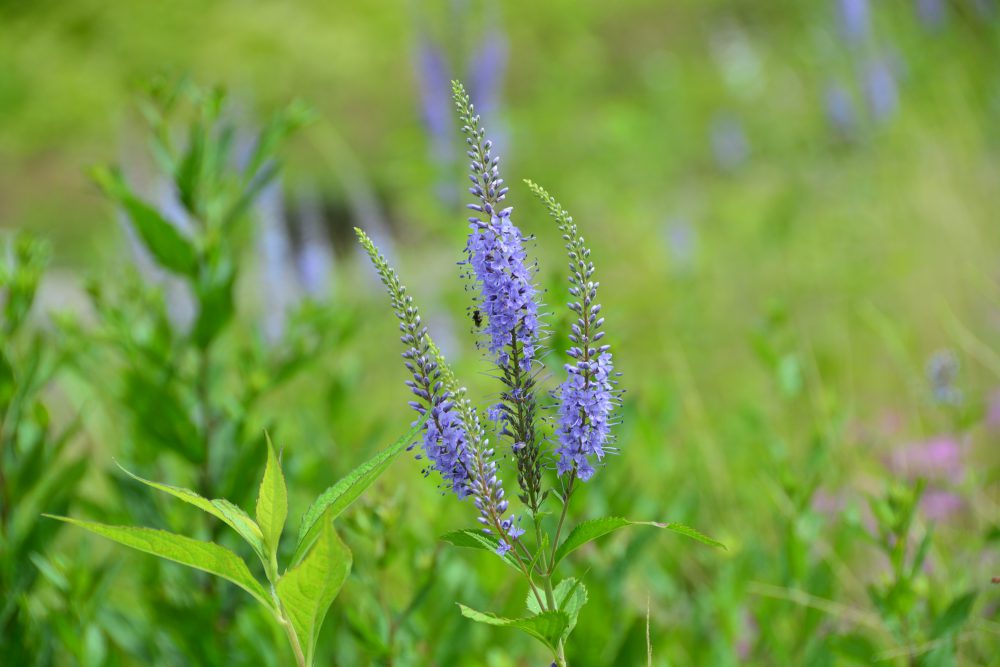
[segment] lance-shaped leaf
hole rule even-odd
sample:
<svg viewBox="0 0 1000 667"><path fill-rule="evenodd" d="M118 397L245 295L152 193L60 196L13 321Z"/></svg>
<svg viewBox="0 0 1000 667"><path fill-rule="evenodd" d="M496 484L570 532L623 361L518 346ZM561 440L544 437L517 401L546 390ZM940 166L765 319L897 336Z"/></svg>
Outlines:
<svg viewBox="0 0 1000 667"><path fill-rule="evenodd" d="M312 547L301 562L282 576L277 582L277 592L286 616L290 619L307 664L312 664L312 658L320 630L327 611L343 585L350 571L352 563L352 553L341 540L334 529L331 521L323 521L320 532Z"/></svg>
<svg viewBox="0 0 1000 667"><path fill-rule="evenodd" d="M459 604L462 615L472 620L482 623L495 626L516 628L536 638L554 652L556 652L559 640L564 634L569 624L567 614L561 611L547 611L528 618L512 619L497 616L493 614L481 612Z"/></svg>
<svg viewBox="0 0 1000 667"><path fill-rule="evenodd" d="M131 472L119 465L120 469L134 479L152 488L167 493L212 515L225 523L238 533L253 549L263 563L267 564L267 555L261 530L251 517L241 508L225 499L206 499L190 489L158 483L143 478Z"/></svg>
<svg viewBox="0 0 1000 667"><path fill-rule="evenodd" d="M140 238L153 256L161 266L178 274L189 277L193 276L197 269L197 254L191 242L179 232L177 228L160 214L157 210L134 195L125 183L119 171L107 169L98 169L93 172L93 178L106 194L120 204L127 214Z"/></svg>
<svg viewBox="0 0 1000 667"><path fill-rule="evenodd" d="M409 444L416 438L427 416L419 420L406 434L392 445L356 468L346 476L322 493L304 515L299 533L298 542L291 561L293 565L299 562L314 542L322 528L322 524L331 522L350 506L389 466Z"/></svg>
<svg viewBox="0 0 1000 667"><path fill-rule="evenodd" d="M51 518L78 526L131 548L219 576L241 587L267 607L273 610L273 604L267 592L250 572L245 562L233 552L212 542L205 542L165 531L141 527L117 526L53 515L43 515Z"/></svg>
<svg viewBox="0 0 1000 667"><path fill-rule="evenodd" d="M499 542L495 536L476 529L463 529L445 534L439 539L458 547L488 551L494 554L498 553ZM514 559L512 552L508 551L501 558L506 564L521 573L521 571Z"/></svg>
<svg viewBox="0 0 1000 667"><path fill-rule="evenodd" d="M266 434L267 448L267 461L263 478L260 487L256 505L257 522L263 535L264 541L270 558L269 563L276 563L276 555L279 541L287 516L287 490L279 460L269 436Z"/></svg>
<svg viewBox="0 0 1000 667"><path fill-rule="evenodd" d="M558 610L566 614L568 622L567 626L562 637L563 641L567 638L575 627L579 613L588 600L588 593L583 583L574 578L567 578L559 583L553 590L553 596ZM542 613L536 597L529 593L526 602L529 611L536 615Z"/></svg>
<svg viewBox="0 0 1000 667"><path fill-rule="evenodd" d="M931 638L936 639L957 632L967 620L971 613L976 599L976 592L970 592L955 598L940 616L933 623Z"/></svg>
<svg viewBox="0 0 1000 667"><path fill-rule="evenodd" d="M684 524L635 521L617 517L607 517L598 519L586 521L578 525L559 546L555 553L552 565L553 567L566 557L569 553L598 538L624 527L636 525L649 526L670 530L714 547L725 548L723 544Z"/></svg>

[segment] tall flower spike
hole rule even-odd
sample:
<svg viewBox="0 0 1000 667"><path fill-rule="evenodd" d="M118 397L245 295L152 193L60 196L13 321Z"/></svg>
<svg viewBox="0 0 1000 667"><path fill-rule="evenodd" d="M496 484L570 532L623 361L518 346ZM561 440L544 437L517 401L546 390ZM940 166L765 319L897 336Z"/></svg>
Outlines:
<svg viewBox="0 0 1000 667"><path fill-rule="evenodd" d="M501 481L497 478L494 451L490 448L476 412L420 320L419 312L395 272L363 231L356 228L356 233L389 293L393 308L400 322L401 340L407 348L403 355L407 369L413 374L413 380L406 382L418 399L409 405L422 415L430 411L431 415L425 424L424 450L434 470L438 470L460 499L472 495L485 531L497 535L499 555L506 554L523 531L516 526L511 518L504 517L508 507Z"/></svg>
<svg viewBox="0 0 1000 667"><path fill-rule="evenodd" d="M474 107L462 85L456 80L453 84L453 96L469 149L471 192L477 201L467 206L479 215L469 218L470 230L466 248L468 265L480 291L479 310L485 316L489 350L501 372L501 379L507 388L501 393L501 402L490 411L501 425L501 435L510 438L517 463L521 499L533 512L537 512L541 501L541 456L535 425L536 401L532 372L539 332L537 290L532 282L532 273L527 264L522 233L511 220L511 208L501 208L508 191L499 173L499 157L492 155L492 143L486 136Z"/></svg>
<svg viewBox="0 0 1000 667"><path fill-rule="evenodd" d="M465 389L459 386L456 378L436 346L431 341L430 350L442 371L442 382L455 398L457 409L467 427L467 436L473 461L471 487L479 514L478 520L484 527L484 532L491 534L496 533L498 540L497 553L502 556L506 554L524 531L515 525L512 519L503 517L509 507L501 482L496 473L495 451L490 447L476 411L471 402L465 395Z"/></svg>
<svg viewBox="0 0 1000 667"><path fill-rule="evenodd" d="M526 256L521 231L510 220L511 208L500 208L508 191L499 173L499 157L492 155L492 142L485 137L485 129L480 127L480 119L461 83L454 81L453 96L469 149L471 193L478 201L467 206L480 215L468 218L471 230L467 244L468 263L481 290L481 307L487 321L488 347L499 366L509 363L510 347L514 344L520 345L522 353L519 361L525 371L530 371L539 329L535 288L530 270L525 263Z"/></svg>
<svg viewBox="0 0 1000 667"><path fill-rule="evenodd" d="M356 234L375 267L390 296L393 309L400 323L401 341L406 348L403 354L406 368L412 375L412 380L405 382L418 399L408 404L421 415L431 412L425 424L423 450L431 464L431 468L438 471L460 499L471 495L472 469L473 459L467 445L467 432L461 415L455 408L453 391L446 386L445 376L434 347L411 296L407 294L397 275L366 234L356 227Z"/></svg>
<svg viewBox="0 0 1000 667"><path fill-rule="evenodd" d="M565 366L568 376L559 389L558 457L557 468L559 474L574 473L584 482L594 474L593 457L600 461L608 450L612 412L619 402L609 345L596 345L603 337L601 307L596 301L598 283L593 281L594 267L589 251L572 218L545 190L529 180L527 185L545 205L562 233L569 256L569 291L574 300L568 306L578 316L569 337L573 345L566 353L575 361Z"/></svg>

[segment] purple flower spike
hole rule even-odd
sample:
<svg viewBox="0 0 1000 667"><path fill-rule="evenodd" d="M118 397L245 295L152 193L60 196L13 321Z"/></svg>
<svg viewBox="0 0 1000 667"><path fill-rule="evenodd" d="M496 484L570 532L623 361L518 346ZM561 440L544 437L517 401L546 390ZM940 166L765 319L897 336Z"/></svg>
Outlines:
<svg viewBox="0 0 1000 667"><path fill-rule="evenodd" d="M400 322L401 340L405 347L403 355L406 367L413 377L405 383L419 400L411 402L410 406L421 415L431 413L425 424L423 450L430 463L430 469L438 471L454 493L461 499L471 495L472 469L473 457L467 442L468 436L462 414L456 409L454 392L449 386L433 345L416 307L395 273L367 235L356 229L361 244L368 253L390 295L394 310Z"/></svg>
<svg viewBox="0 0 1000 667"><path fill-rule="evenodd" d="M591 253L572 218L545 190L528 181L529 188L543 201L563 234L570 260L569 293L575 300L568 307L578 316L569 338L573 345L566 354L576 361L565 366L568 375L558 391L560 401L557 431L559 440L557 470L560 475L574 474L584 482L594 475L593 459L601 461L607 452L611 436L612 414L619 402L609 345L597 344L604 336L602 310L596 299L599 283L593 281L594 265L590 258Z"/></svg>
<svg viewBox="0 0 1000 667"><path fill-rule="evenodd" d="M520 497L533 513L538 511L541 500L541 454L535 426L536 402L533 369L539 332L537 290L532 282L533 272L526 263L524 237L511 220L511 207L501 208L508 192L499 173L499 157L492 155L493 144L486 137L475 109L461 84L456 81L453 85L453 95L469 150L471 193L476 201L467 207L479 215L469 218L471 230L466 248L469 273L479 289L478 311L485 319L488 350L498 367L506 389L500 395L500 402L490 413L498 423L501 435L510 439L518 470L518 483L523 493Z"/></svg>
<svg viewBox="0 0 1000 667"><path fill-rule="evenodd" d="M473 224L467 246L468 260L481 291L481 309L486 319L489 338L488 348L499 366L506 366L510 361L510 347L514 339L520 344L520 363L523 370L530 371L534 356L539 326L537 314L536 291L525 263L526 254L523 248L523 238L519 229L511 222L509 208L492 216L488 224Z"/></svg>
<svg viewBox="0 0 1000 667"><path fill-rule="evenodd" d="M492 155L492 142L485 138L485 130L479 126L479 117L461 85L454 81L454 95L469 149L471 192L477 201L467 207L479 215L469 218L470 232L467 243L467 263L480 290L480 308L486 320L486 328L489 338L488 348L499 366L507 366L512 348L519 347L519 362L524 370L530 370L538 337L537 291L532 282L532 275L526 264L523 235L511 219L511 208L501 208L508 190L499 174L499 157Z"/></svg>
<svg viewBox="0 0 1000 667"><path fill-rule="evenodd" d="M611 354L603 351L594 361L581 360L566 366L569 376L561 386L558 430L560 446L556 451L558 455L557 469L560 475L572 472L575 467L578 478L586 482L593 475L594 469L590 462L590 456L600 460L605 456L605 447L610 435L610 416L615 404L614 388L611 377L613 370ZM572 348L581 358L584 354L577 348Z"/></svg>
<svg viewBox="0 0 1000 667"><path fill-rule="evenodd" d="M486 439L477 414L423 326L417 308L396 274L365 233L356 228L359 240L371 259L390 295L393 308L400 322L401 340L406 348L403 357L413 379L406 383L418 399L409 405L421 415L431 413L425 424L423 451L431 463L430 469L437 470L458 498L473 497L486 533L497 534L499 555L506 555L522 532L506 514L508 507L501 481L497 476L495 456Z"/></svg>

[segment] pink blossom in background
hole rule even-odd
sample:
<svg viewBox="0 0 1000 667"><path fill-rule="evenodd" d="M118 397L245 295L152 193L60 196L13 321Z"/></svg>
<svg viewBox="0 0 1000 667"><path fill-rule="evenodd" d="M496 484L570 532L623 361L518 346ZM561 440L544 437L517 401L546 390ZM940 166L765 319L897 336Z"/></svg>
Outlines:
<svg viewBox="0 0 1000 667"><path fill-rule="evenodd" d="M827 515L834 515L839 513L845 509L847 502L843 492L833 493L820 487L813 495L811 502L811 506L814 511L820 514Z"/></svg>
<svg viewBox="0 0 1000 667"><path fill-rule="evenodd" d="M938 436L922 442L907 444L891 453L888 466L893 472L908 478L925 478L929 480L946 480L956 484L961 481L965 473L963 444L957 439L951 436Z"/></svg>
<svg viewBox="0 0 1000 667"><path fill-rule="evenodd" d="M941 521L946 520L961 512L965 507L965 502L961 496L950 491L938 489L928 489L921 498L920 507L925 517L932 521Z"/></svg>
<svg viewBox="0 0 1000 667"><path fill-rule="evenodd" d="M743 615L743 632L737 643L736 649L738 656L741 661L746 661L751 657L753 649L757 642L759 637L759 626L755 617L749 610L744 610Z"/></svg>
<svg viewBox="0 0 1000 667"><path fill-rule="evenodd" d="M986 425L995 430L1000 430L1000 390L996 390L989 397L985 419Z"/></svg>

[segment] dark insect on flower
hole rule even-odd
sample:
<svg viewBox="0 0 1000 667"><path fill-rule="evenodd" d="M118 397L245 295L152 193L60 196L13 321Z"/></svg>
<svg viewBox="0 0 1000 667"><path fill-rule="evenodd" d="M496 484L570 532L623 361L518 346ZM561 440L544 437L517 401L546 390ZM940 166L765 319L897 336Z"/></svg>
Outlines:
<svg viewBox="0 0 1000 667"><path fill-rule="evenodd" d="M474 325L478 329L482 327L483 323L483 319L482 312L478 309L473 309L472 313L472 317Z"/></svg>

